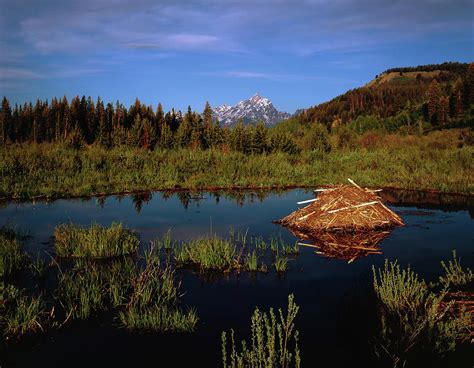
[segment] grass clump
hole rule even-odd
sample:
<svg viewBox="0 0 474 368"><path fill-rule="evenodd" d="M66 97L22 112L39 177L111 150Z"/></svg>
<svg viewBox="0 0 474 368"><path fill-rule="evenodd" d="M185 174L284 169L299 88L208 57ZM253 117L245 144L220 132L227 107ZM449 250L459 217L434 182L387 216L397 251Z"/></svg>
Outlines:
<svg viewBox="0 0 474 368"><path fill-rule="evenodd" d="M284 256L282 256L277 252L275 255L275 260L274 264L275 270L279 273L285 273L288 267L288 258Z"/></svg>
<svg viewBox="0 0 474 368"><path fill-rule="evenodd" d="M415 273L410 268L402 269L398 263L385 260L384 268L377 271L373 268L375 293L380 303L380 336L376 344L376 351L379 356L387 360L395 367L404 366L411 357L419 357L425 354L430 359L434 353L443 355L456 349L457 342L466 338L470 320L470 316L466 313L455 314L452 310L453 303L444 301L446 290L435 292Z"/></svg>
<svg viewBox="0 0 474 368"><path fill-rule="evenodd" d="M130 230L123 228L122 224L118 223L114 223L109 227L105 227L98 224L94 224L89 227L84 227L73 224L62 224L57 226L54 233L56 254L61 257L72 257L103 258L120 256L133 253L137 251L139 243L138 237Z"/></svg>
<svg viewBox="0 0 474 368"><path fill-rule="evenodd" d="M457 287L466 285L474 282L474 274L469 268L463 269L460 263L460 259L456 258L456 252L454 249L453 254L453 260L450 260L447 264L443 261L441 261L441 265L445 271L445 275L439 277L439 283L446 288L451 287Z"/></svg>
<svg viewBox="0 0 474 368"><path fill-rule="evenodd" d="M140 309L134 308L130 308L125 311L119 313L119 318L122 325L127 328L133 330L144 330L157 331L190 332L194 331L199 319L195 311L192 308L185 312L175 308L153 306L148 308Z"/></svg>
<svg viewBox="0 0 474 368"><path fill-rule="evenodd" d="M262 312L257 307L251 319L251 342L249 345L244 339L242 342L240 352L235 342L233 329L230 333L230 342L227 341L227 335L225 331L222 334L222 350L223 366L235 368L252 367L263 367L267 368L282 367L300 367L301 361L300 353L298 345L299 332L295 328L294 321L300 308L295 304L293 295L289 295L288 300L288 307L286 317L281 309L275 314L271 307L268 313ZM228 345L230 345L230 354L228 351Z"/></svg>
<svg viewBox="0 0 474 368"><path fill-rule="evenodd" d="M22 246L14 230L5 227L0 229L0 277L7 277L15 271L20 269L25 259L25 255L23 251Z"/></svg>
<svg viewBox="0 0 474 368"><path fill-rule="evenodd" d="M0 300L0 327L4 338L14 337L18 338L26 334L34 333L39 331L43 331L43 325L46 314L45 309L45 305L41 297L32 297L25 295L23 290L18 289L12 285L5 285L2 283L1 288L2 300Z"/></svg>
<svg viewBox="0 0 474 368"><path fill-rule="evenodd" d="M238 253L236 245L229 240L223 239L216 236L212 236L210 237L206 237L180 244L174 248L174 256L177 266L184 266L189 265L198 267L202 270L223 270L240 269L240 257L241 253Z"/></svg>

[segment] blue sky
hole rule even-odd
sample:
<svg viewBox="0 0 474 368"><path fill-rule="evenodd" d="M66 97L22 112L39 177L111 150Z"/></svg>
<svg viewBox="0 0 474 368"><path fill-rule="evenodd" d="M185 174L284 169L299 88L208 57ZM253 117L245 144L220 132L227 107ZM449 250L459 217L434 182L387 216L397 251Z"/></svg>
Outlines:
<svg viewBox="0 0 474 368"><path fill-rule="evenodd" d="M470 62L474 60L474 2L470 0L331 0L222 0L164 1L88 0L75 1L53 0L0 0L0 95L5 95L14 103L65 95L69 98L75 95L100 96L105 102L119 100L129 106L137 96L142 102L156 106L158 101L162 102L166 110L174 107L184 110L188 104L200 112L207 100L214 106L225 103L233 104L257 92L271 99L277 109L289 112L325 101L349 89L365 84L378 73L390 67L454 61Z"/></svg>

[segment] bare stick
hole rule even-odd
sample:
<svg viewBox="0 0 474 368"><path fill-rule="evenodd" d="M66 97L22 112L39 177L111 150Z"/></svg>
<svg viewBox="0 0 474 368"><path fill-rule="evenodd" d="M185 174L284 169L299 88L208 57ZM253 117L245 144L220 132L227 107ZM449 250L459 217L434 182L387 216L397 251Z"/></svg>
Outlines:
<svg viewBox="0 0 474 368"><path fill-rule="evenodd" d="M379 203L381 202L377 201L371 201L373 202L368 202L357 205L344 207L337 209L329 211L326 213L330 214L345 210L349 209L362 207L372 205Z"/></svg>
<svg viewBox="0 0 474 368"><path fill-rule="evenodd" d="M352 179L348 178L348 181L353 185L360 189L362 189L360 186L355 183Z"/></svg>
<svg viewBox="0 0 474 368"><path fill-rule="evenodd" d="M303 220L315 213L317 211L313 211L308 214L297 219L299 221Z"/></svg>
<svg viewBox="0 0 474 368"><path fill-rule="evenodd" d="M297 202L298 206L299 204L310 203L318 200L318 198L313 198L315 199L306 200Z"/></svg>

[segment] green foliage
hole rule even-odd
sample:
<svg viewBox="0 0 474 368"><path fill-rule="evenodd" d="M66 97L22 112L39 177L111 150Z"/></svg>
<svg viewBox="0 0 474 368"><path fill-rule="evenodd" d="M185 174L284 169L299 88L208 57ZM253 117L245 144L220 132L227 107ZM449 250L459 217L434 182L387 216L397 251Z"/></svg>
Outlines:
<svg viewBox="0 0 474 368"><path fill-rule="evenodd" d="M300 150L291 135L282 133L277 133L271 137L270 142L270 148L272 152L283 152L289 154L297 154Z"/></svg>
<svg viewBox="0 0 474 368"><path fill-rule="evenodd" d="M281 256L278 251L277 251L275 255L275 260L274 264L275 270L279 273L283 273L287 271L288 258L284 256Z"/></svg>
<svg viewBox="0 0 474 368"><path fill-rule="evenodd" d="M460 264L460 260L456 256L456 252L454 249L453 254L453 260L450 260L447 265L444 261L441 261L441 265L445 271L445 276L440 276L439 280L440 284L446 288L453 287L457 287L469 284L474 282L474 273L468 268L464 270Z"/></svg>
<svg viewBox="0 0 474 368"><path fill-rule="evenodd" d="M252 336L250 344L242 340L240 352L234 341L234 330L230 331L230 340L228 343L226 331L222 333L222 348L223 366L226 368L263 367L268 368L280 367L284 368L293 367L300 367L301 363L301 358L298 343L299 332L295 328L294 321L300 308L295 304L293 295L289 295L288 300L288 307L286 317L281 309L275 314L271 307L268 313L262 312L257 307L251 319L251 332ZM228 345L230 345L230 352L228 352Z"/></svg>
<svg viewBox="0 0 474 368"><path fill-rule="evenodd" d="M381 128L383 127L382 123L378 117L372 115L364 116L360 115L362 116L359 116L353 121L349 124L350 129L355 130L358 134L362 134L369 131L382 129Z"/></svg>
<svg viewBox="0 0 474 368"><path fill-rule="evenodd" d="M54 233L56 254L61 257L81 257L102 258L120 256L133 253L137 251L139 243L138 237L131 231L123 228L122 224L118 223L114 223L109 227L105 227L98 224L94 224L89 227L84 227L73 224L62 224L57 226Z"/></svg>
<svg viewBox="0 0 474 368"><path fill-rule="evenodd" d="M327 129L324 125L320 124L316 124L312 126L308 134L307 139L309 140L308 145L310 150L322 153L327 153L331 151L331 146L329 140L329 134Z"/></svg>
<svg viewBox="0 0 474 368"><path fill-rule="evenodd" d="M397 263L386 260L383 270L379 269L377 273L373 267L375 292L380 302L380 316L381 332L376 344L377 353L390 361L395 366L404 365L411 355L439 353L443 354L456 348L456 342L466 337L470 318L468 314L454 315L451 312L452 303L444 302L445 292L436 293L408 267L402 270Z"/></svg>
<svg viewBox="0 0 474 368"><path fill-rule="evenodd" d="M16 233L11 228L2 227L0 230L0 277L3 278L8 276L15 271L20 269L25 259L25 255L22 249L22 246L20 242Z"/></svg>

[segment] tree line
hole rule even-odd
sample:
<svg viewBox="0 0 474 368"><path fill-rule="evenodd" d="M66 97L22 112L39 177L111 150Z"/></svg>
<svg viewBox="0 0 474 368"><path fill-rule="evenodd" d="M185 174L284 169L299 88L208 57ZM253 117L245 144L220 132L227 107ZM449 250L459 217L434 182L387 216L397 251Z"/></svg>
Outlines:
<svg viewBox="0 0 474 368"><path fill-rule="evenodd" d="M241 121L233 129L223 126L214 118L211 106L207 102L202 113L198 113L189 106L185 114L174 109L165 113L160 102L155 109L144 104L137 98L134 104L127 108L120 102L105 104L100 97L94 102L91 97L75 97L69 102L67 98L53 98L51 102L39 100L34 104L28 103L12 108L7 98L3 97L0 115L0 144L23 143L64 142L77 147L88 144L99 144L106 147L128 145L147 149L212 148L239 151L246 153L258 153L278 151L293 153L298 150L296 144L288 134L278 134L269 138L267 127L262 123L255 125L245 125Z"/></svg>

